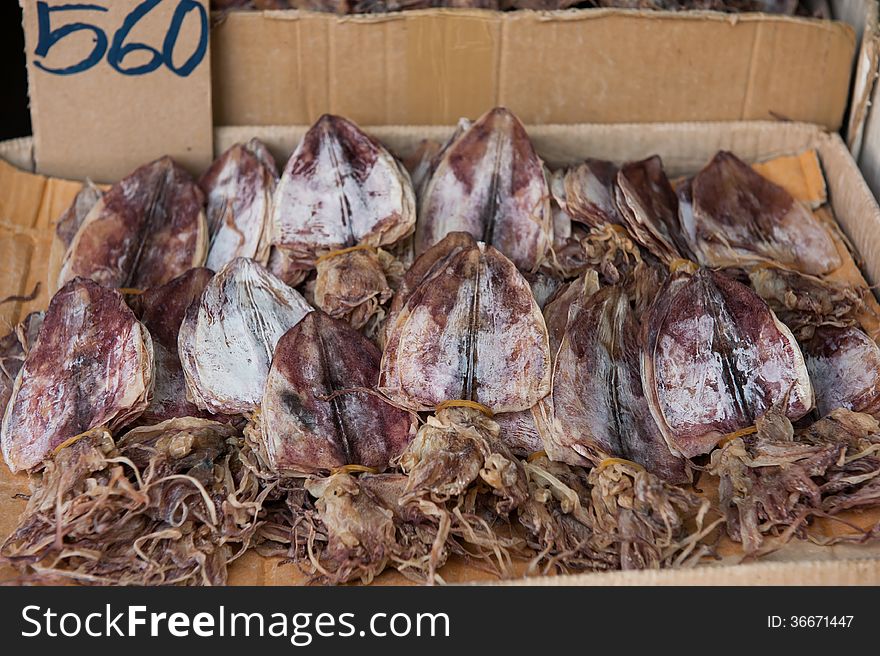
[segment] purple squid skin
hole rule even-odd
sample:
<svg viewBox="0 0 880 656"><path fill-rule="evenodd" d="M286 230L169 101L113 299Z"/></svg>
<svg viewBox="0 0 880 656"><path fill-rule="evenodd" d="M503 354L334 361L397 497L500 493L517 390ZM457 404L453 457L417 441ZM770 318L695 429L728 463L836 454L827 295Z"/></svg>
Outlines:
<svg viewBox="0 0 880 656"><path fill-rule="evenodd" d="M603 288L571 307L570 318L555 357L552 392L546 401L553 421L544 431L557 446L553 453L570 464L597 464L607 457L618 457L636 462L667 481L678 483L689 481L685 460L672 454L653 417L643 391L640 365L641 333L626 290L620 285Z"/></svg>
<svg viewBox="0 0 880 656"><path fill-rule="evenodd" d="M0 439L5 460L13 472L35 468L57 447L66 440L97 426L106 426L112 430L136 419L147 407L153 384L153 351L151 337L126 304L120 293L84 278L73 278L52 298L36 342L29 352L17 377L3 421Z"/></svg>
<svg viewBox="0 0 880 656"><path fill-rule="evenodd" d="M467 235L453 234L418 259L413 268L426 274L414 289L405 288L406 301L391 318L393 324L387 331L379 384L379 389L393 400L412 410L430 410L446 400L464 399L481 403L496 413L528 410L550 390L550 357L546 325L528 284L510 260L493 247L477 241Z"/></svg>
<svg viewBox="0 0 880 656"><path fill-rule="evenodd" d="M669 279L648 312L643 328L642 374L644 387L653 414L672 451L690 457L711 451L720 439L730 433L754 425L757 418L788 395L786 415L794 421L813 408L813 392L803 355L793 335L775 316L766 303L748 287L719 272L702 268L693 274L679 274Z"/></svg>
<svg viewBox="0 0 880 656"><path fill-rule="evenodd" d="M354 464L384 470L392 459L401 453L413 436L414 416L389 404L379 396L361 391L343 391L352 388L374 388L378 379L381 354L375 345L345 321L331 318L319 309L308 315L279 340L267 381L261 408L262 433L272 466L279 472L313 472Z"/></svg>
<svg viewBox="0 0 880 656"><path fill-rule="evenodd" d="M816 328L814 336L803 345L806 362L815 390L818 411L823 417L839 407L880 417L880 347L860 329L853 327L820 326Z"/></svg>
<svg viewBox="0 0 880 656"><path fill-rule="evenodd" d="M164 157L137 169L114 185L99 198L83 221L67 251L59 277L59 287L76 276L90 278L106 286L148 289L169 281L191 268L204 264L208 240L207 223L203 209L204 195L186 171L169 157Z"/></svg>
<svg viewBox="0 0 880 656"><path fill-rule="evenodd" d="M550 193L541 160L537 155L523 126L509 110L500 107L491 110L464 130L443 152L421 194L414 246L416 255L420 255L451 232L462 231L497 248L509 258L523 271L535 271L544 260L552 240L552 216L549 203Z"/></svg>

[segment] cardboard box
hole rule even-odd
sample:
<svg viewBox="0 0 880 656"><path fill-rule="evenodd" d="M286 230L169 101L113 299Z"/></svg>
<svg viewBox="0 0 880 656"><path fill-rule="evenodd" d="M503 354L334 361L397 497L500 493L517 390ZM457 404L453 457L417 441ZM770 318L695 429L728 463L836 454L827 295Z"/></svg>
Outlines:
<svg viewBox="0 0 880 656"><path fill-rule="evenodd" d="M215 13L209 56L185 78L172 72L203 34L192 16L174 41L177 59L163 51L160 65L137 75L131 75L167 37L176 3L166 3L139 20L132 34L121 28L140 7L138 0L118 0L106 13L85 5L70 15L49 2L50 21L39 22L36 0L20 0L24 13L32 115L38 171L69 177L85 162L96 181L113 181L138 162L170 152L192 169L204 167L209 156L211 125L309 125L324 111L346 115L364 125L451 124L463 116L477 116L488 106L506 104L529 124L775 119L814 122L836 131L843 123L848 99L847 141L858 153L880 56L877 33L877 0L830 0L834 21L752 14L602 10L533 11L427 10L379 15L343 16L293 11ZM93 48L107 54L85 70L66 75L50 74L84 59ZM112 38L128 45L118 51L98 43ZM849 84L857 51L854 84Z"/></svg>
<svg viewBox="0 0 880 656"><path fill-rule="evenodd" d="M658 152L671 176L692 173L703 166L718 149L730 149L745 159L755 162L814 149L823 168L830 206L842 230L852 242L866 278L874 285L880 280L880 210L841 138L816 126L795 123L737 122L686 124L534 126L528 130L539 153L551 164L569 163L587 156L617 160L637 159ZM741 563L735 548L725 547L722 560L690 570L587 574L516 582L566 584L880 584L880 544L823 546L797 541L756 563ZM28 293L35 282L43 282L39 295L32 301L0 305L0 319L7 326L31 310L46 307L53 265L52 250L56 249L53 222L77 192L80 184L26 173L0 161L0 296ZM295 566L248 553L231 566L231 584L293 584L305 580ZM215 147L219 152L235 142L257 135L268 143L279 160L285 160L303 133L305 128L240 127L215 130ZM423 138L444 139L449 133L450 127L378 127L366 129L402 157L412 152ZM0 536L10 533L25 502L14 495L26 491L26 477L13 475L0 465ZM25 168L32 168L31 141L19 140L0 144L0 157ZM486 574L452 561L441 572L451 582L486 580ZM866 526L880 521L880 509L847 517ZM837 523L818 523L816 530L832 536L842 529ZM401 576L389 572L378 579L383 583L403 583ZM0 581L10 573L0 569ZM848 273L859 276L854 265Z"/></svg>
<svg viewBox="0 0 880 656"><path fill-rule="evenodd" d="M834 3L836 17L853 23L768 15L588 9L547 12L522 11L436 10L345 17L296 11L231 12L212 30L212 65L215 125L277 125L310 124L324 111L344 115L363 125L452 124L462 116L476 116L489 106L506 105L529 124L780 119L815 123L837 131L844 121L857 39L876 0L844 0Z"/></svg>

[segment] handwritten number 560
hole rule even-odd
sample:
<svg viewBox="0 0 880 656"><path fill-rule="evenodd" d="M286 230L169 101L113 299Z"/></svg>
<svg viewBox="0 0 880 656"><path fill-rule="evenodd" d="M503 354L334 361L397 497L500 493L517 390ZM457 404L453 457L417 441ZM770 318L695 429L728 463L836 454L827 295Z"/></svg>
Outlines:
<svg viewBox="0 0 880 656"><path fill-rule="evenodd" d="M134 8L125 18L121 26L114 34L108 51L108 36L100 27L84 22L71 23L53 29L51 23L53 13L74 11L81 12L90 11L107 12L108 8L91 4L70 4L51 7L43 0L37 1L38 39L35 55L40 58L45 58L54 45L66 37L79 32L90 32L93 36L94 45L90 53L79 62L58 68L49 67L36 59L34 63L37 67L47 72L60 75L71 75L89 70L102 60L106 54L108 64L121 74L136 76L153 72L163 65L178 76L185 77L191 74L204 58L207 51L208 41L208 17L204 6L194 0L180 0L173 14L165 35L161 50L148 44L128 41L129 34L139 21L158 5L163 0L146 0ZM189 13L197 11L199 22L199 40L192 54L179 67L174 61L174 52L183 22ZM141 51L149 54L146 63L134 66L125 66L124 61L129 54Z"/></svg>

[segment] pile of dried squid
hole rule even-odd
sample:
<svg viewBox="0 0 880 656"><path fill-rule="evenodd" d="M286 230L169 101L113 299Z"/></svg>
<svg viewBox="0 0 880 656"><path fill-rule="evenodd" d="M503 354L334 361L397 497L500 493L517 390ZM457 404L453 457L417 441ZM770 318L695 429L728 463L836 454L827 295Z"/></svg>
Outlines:
<svg viewBox="0 0 880 656"><path fill-rule="evenodd" d="M370 581L388 567L418 582L443 582L441 568L452 557L499 575L689 566L711 557L722 531L754 557L794 537L810 538L813 520L880 504L880 348L859 326L874 306L868 289L832 281L829 275L844 263L830 230L809 208L729 152L719 152L697 175L671 183L658 156L621 164L589 159L551 172L537 155L521 122L503 107L462 122L445 144L425 142L407 167L350 121L327 114L310 128L280 173L267 147L256 139L229 148L197 182L168 157L143 166L105 191L87 183L56 227L67 249L49 308L30 316L0 343L0 394L5 405L0 442L9 469L31 474L32 494L17 529L0 547L0 560L19 568L21 580L151 584L223 584L229 564L248 549L294 561L316 582ZM877 527L850 531L840 540L867 541L880 533ZM718 497L699 493L697 480L717 482Z"/></svg>

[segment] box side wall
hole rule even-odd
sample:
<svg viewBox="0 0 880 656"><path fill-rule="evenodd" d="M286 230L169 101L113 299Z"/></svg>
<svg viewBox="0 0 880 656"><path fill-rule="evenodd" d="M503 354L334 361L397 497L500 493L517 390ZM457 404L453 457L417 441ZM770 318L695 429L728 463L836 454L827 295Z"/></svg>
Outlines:
<svg viewBox="0 0 880 656"><path fill-rule="evenodd" d="M856 41L854 29L844 23L758 15L729 16L700 12L684 14L611 10L580 10L560 12L507 12L425 10L376 17L337 17L295 11L230 13L212 31L215 125L286 125L311 123L323 112L341 113L364 125L397 124L446 125L500 103L509 106L528 124L552 124L673 121L744 120L782 118L840 128L846 105Z"/></svg>
<svg viewBox="0 0 880 656"><path fill-rule="evenodd" d="M880 111L870 111L866 120L864 128L864 139L859 154L859 166L867 182L875 195L880 197ZM872 110L876 102L880 102L880 97L872 103Z"/></svg>
<svg viewBox="0 0 880 656"><path fill-rule="evenodd" d="M837 134L825 136L822 140L819 151L828 187L829 195L837 221L855 249L857 262L868 283L876 287L880 281L880 213L875 197L850 154Z"/></svg>

